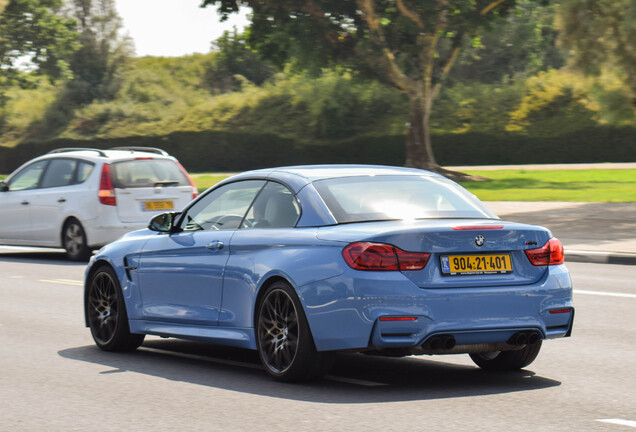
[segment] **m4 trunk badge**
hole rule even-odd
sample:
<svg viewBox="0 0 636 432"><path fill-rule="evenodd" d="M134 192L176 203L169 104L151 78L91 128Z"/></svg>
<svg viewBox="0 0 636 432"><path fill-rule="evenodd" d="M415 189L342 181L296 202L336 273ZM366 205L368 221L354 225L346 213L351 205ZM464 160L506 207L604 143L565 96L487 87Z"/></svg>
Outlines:
<svg viewBox="0 0 636 432"><path fill-rule="evenodd" d="M474 241L476 246L480 247L484 245L485 243L485 237L482 235L477 235Z"/></svg>

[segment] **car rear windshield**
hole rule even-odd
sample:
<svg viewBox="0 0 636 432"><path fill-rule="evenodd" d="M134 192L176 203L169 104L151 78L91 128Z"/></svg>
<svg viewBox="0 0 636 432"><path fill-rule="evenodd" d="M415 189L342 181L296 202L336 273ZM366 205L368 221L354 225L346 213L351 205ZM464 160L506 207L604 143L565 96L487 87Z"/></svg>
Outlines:
<svg viewBox="0 0 636 432"><path fill-rule="evenodd" d="M188 186L189 182L185 175L179 167L174 161L165 159L138 159L114 163L111 168L112 172L112 180L115 188L135 188L161 186Z"/></svg>
<svg viewBox="0 0 636 432"><path fill-rule="evenodd" d="M345 223L369 221L433 218L480 218L497 219L497 216L488 209L473 195L457 184L442 177L422 175L384 175L334 178L314 181L315 186L338 223Z"/></svg>

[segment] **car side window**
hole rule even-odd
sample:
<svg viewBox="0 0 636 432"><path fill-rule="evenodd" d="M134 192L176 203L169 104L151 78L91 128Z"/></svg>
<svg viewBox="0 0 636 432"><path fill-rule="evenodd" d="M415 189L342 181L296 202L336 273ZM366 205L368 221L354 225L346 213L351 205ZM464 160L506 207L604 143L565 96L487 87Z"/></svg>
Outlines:
<svg viewBox="0 0 636 432"><path fill-rule="evenodd" d="M44 174L40 187L45 188L66 186L74 183L74 178L78 160L72 159L54 159L49 162L49 165Z"/></svg>
<svg viewBox="0 0 636 432"><path fill-rule="evenodd" d="M287 228L295 226L300 216L300 207L294 195L287 187L275 182L268 182L267 184L259 194L249 211L241 228Z"/></svg>
<svg viewBox="0 0 636 432"><path fill-rule="evenodd" d="M8 184L8 190L13 191L32 189L38 187L39 181L47 165L48 161L44 160L33 163L25 167L11 178Z"/></svg>
<svg viewBox="0 0 636 432"><path fill-rule="evenodd" d="M203 197L188 210L180 222L180 229L184 231L209 230L233 230L238 228L252 202L266 182L261 180L248 180L231 183L218 188Z"/></svg>
<svg viewBox="0 0 636 432"><path fill-rule="evenodd" d="M79 161L79 166L77 172L77 182L79 183L83 183L89 176L92 172L94 168L94 164L87 162L83 161Z"/></svg>

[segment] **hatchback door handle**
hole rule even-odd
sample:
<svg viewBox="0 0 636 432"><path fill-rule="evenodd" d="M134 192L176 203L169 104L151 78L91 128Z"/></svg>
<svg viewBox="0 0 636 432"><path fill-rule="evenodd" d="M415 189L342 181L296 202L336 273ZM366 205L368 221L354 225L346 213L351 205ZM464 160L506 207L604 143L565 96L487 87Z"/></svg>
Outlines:
<svg viewBox="0 0 636 432"><path fill-rule="evenodd" d="M23 205L27 205L31 204L29 202L25 200L26 201L22 201L21 204Z"/></svg>
<svg viewBox="0 0 636 432"><path fill-rule="evenodd" d="M218 250L223 249L224 245L225 244L221 241L214 241L210 243L206 246L206 247L211 250Z"/></svg>
<svg viewBox="0 0 636 432"><path fill-rule="evenodd" d="M57 200L58 203L62 203L66 202L66 199L65 198L61 198Z"/></svg>

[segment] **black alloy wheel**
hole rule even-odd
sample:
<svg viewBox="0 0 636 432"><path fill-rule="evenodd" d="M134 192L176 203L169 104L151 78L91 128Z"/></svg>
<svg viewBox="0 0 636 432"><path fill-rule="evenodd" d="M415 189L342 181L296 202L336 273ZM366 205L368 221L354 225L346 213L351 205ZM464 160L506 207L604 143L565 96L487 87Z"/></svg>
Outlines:
<svg viewBox="0 0 636 432"><path fill-rule="evenodd" d="M62 242L68 258L74 261L87 261L91 254L91 251L87 244L85 232L80 222L74 219L71 219L65 223L62 233Z"/></svg>
<svg viewBox="0 0 636 432"><path fill-rule="evenodd" d="M126 311L118 280L113 270L109 267L103 266L94 273L90 280L86 300L86 313L92 336L97 346L106 351L128 351L136 349L144 341L144 335L130 333Z"/></svg>
<svg viewBox="0 0 636 432"><path fill-rule="evenodd" d="M303 309L293 288L285 282L279 281L270 286L263 297L258 309L256 332L259 356L267 372L277 380L286 381L302 381L319 378L326 372L332 356L328 353L317 352Z"/></svg>

